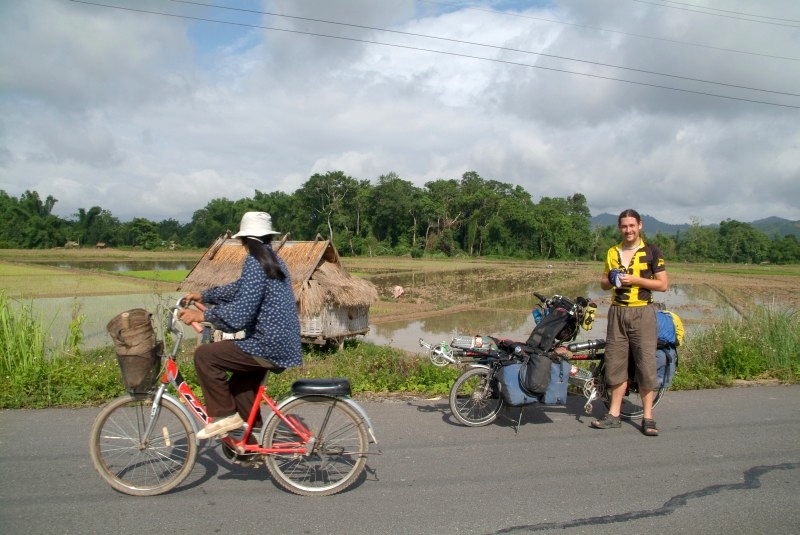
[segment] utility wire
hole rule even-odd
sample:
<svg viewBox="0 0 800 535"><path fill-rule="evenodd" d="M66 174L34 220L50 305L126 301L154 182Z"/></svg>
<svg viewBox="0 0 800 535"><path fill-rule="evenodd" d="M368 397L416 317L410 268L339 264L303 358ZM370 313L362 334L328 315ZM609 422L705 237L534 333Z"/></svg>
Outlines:
<svg viewBox="0 0 800 535"><path fill-rule="evenodd" d="M800 94L752 87L664 73L642 69L621 66L586 60L582 60L568 57L486 44L456 39L375 27L326 20L307 17L288 15L272 12L229 7L188 0L170 0L173 2L243 12L308 21L314 22L390 33L407 36L418 37L460 44L464 44L512 52L534 55L556 59L618 69L688 81L704 83L746 90L790 96L800 97Z"/></svg>
<svg viewBox="0 0 800 535"><path fill-rule="evenodd" d="M331 35L307 31L294 30L258 25L217 20L191 16L103 4L84 0L69 0L71 2L126 11L150 14L182 19L261 29L289 33L371 44L424 52L436 53L450 56L494 62L509 65L533 68L593 78L673 91L725 99L787 108L800 109L798 105L784 104L686 89L593 74L576 72L564 69L534 65L493 58L488 58L455 52L441 51L412 46L387 43L364 39Z"/></svg>
<svg viewBox="0 0 800 535"><path fill-rule="evenodd" d="M766 20L757 20L742 17L761 17L758 15L750 15L742 13L736 13L743 16L728 15L721 13L712 13L701 9L713 9L697 6L691 6L698 9L691 9L687 7L676 6L644 0L632 0L632 1L650 5L672 9L682 10L697 13L743 21L797 28L800 21L793 21L786 19L773 19L777 21L782 21L791 22L792 24L781 22L773 22ZM762 17L771 19L773 17ZM690 4L682 4L685 5L692 5Z"/></svg>
<svg viewBox="0 0 800 535"><path fill-rule="evenodd" d="M800 23L800 20L795 20L778 17L773 17L755 14L739 12L735 11L696 5L688 3L671 0L660 0L665 4L674 4L682 6L686 6L711 11L716 11L750 17L760 18L780 21L785 22ZM674 7L672 6L663 6L666 7Z"/></svg>
<svg viewBox="0 0 800 535"><path fill-rule="evenodd" d="M665 42L688 46L704 48L726 52L793 61L800 61L800 58L775 55L715 46L703 44L633 33L586 25L539 17L517 13L511 13L488 9L464 6L463 9L496 14L512 17L524 18L575 27L645 39ZM417 0L419 1L441 6L454 5L430 0Z"/></svg>

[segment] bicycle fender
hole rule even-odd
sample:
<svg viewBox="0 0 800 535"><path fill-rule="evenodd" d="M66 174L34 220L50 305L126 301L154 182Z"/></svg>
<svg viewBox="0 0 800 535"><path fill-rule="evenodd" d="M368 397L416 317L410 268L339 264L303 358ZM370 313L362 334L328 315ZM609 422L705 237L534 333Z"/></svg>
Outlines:
<svg viewBox="0 0 800 535"><path fill-rule="evenodd" d="M378 441L375 435L374 428L366 412L356 401L351 398L339 397L333 397L330 399L335 399L346 404L360 415L359 416L363 419L367 426L371 442L377 444ZM291 396L281 401L277 406L280 411L289 403L295 400L307 397L321 397L319 396L301 395L299 396ZM269 423L276 416L274 411L270 411L269 415L263 423L263 429L266 429Z"/></svg>
<svg viewBox="0 0 800 535"><path fill-rule="evenodd" d="M192 413L186 406L185 404L180 402L178 398L169 393L165 392L162 396L162 403L165 401L171 403L183 412L190 422L193 428L195 435L203 428L198 421L197 415ZM194 440L199 444L200 440L196 439Z"/></svg>

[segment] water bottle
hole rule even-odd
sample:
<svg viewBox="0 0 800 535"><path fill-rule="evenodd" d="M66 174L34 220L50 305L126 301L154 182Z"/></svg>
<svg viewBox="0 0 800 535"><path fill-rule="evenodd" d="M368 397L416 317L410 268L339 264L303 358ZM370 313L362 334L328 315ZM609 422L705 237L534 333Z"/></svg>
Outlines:
<svg viewBox="0 0 800 535"><path fill-rule="evenodd" d="M532 314L534 318L535 324L538 324L537 325L541 322L542 318L542 314L541 309L537 308L533 309Z"/></svg>

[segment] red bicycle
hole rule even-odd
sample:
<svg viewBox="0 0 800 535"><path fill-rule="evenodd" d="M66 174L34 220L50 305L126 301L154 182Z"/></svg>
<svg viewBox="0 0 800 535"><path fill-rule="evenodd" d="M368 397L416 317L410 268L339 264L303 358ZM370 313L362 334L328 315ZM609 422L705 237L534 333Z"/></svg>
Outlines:
<svg viewBox="0 0 800 535"><path fill-rule="evenodd" d="M266 392L267 374L258 390L253 407L243 428L220 438L225 457L236 462L264 462L275 483L287 491L306 496L332 495L348 488L358 479L364 469L371 444L377 444L373 427L364 409L351 396L350 382L347 378L324 379L302 379L294 382L291 395L277 403ZM200 446L195 434L210 421L205 408L180 374L176 357L185 333L177 315L182 305L180 300L170 311L167 328L176 338L171 354L164 357L166 367L156 388L160 362L154 380L146 393L132 393L111 401L101 410L92 427L89 443L92 462L102 478L116 490L129 495L148 496L162 494L175 488L192 472ZM269 409L261 429L251 427L263 405ZM167 392L170 386L177 396Z"/></svg>

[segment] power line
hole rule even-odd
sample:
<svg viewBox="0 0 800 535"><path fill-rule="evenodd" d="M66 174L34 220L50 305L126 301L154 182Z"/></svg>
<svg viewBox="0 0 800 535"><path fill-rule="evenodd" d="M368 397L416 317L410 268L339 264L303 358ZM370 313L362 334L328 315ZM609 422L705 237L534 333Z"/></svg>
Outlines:
<svg viewBox="0 0 800 535"><path fill-rule="evenodd" d="M710 11L715 11L751 17L775 20L785 22L800 23L800 20L795 20L778 17L774 17L740 12L704 6L700 6L693 4L671 0L660 0L666 4L674 4L682 6L687 6ZM666 7L674 7L672 6L663 6ZM752 22L758 22L757 20Z"/></svg>
<svg viewBox="0 0 800 535"><path fill-rule="evenodd" d="M512 17L524 18L569 26L645 39L665 42L688 46L704 48L732 53L792 61L800 61L800 58L782 56L728 48L659 37L641 34L626 32L604 28L539 17L517 13L509 13L495 10L464 6L463 9L472 10L502 15ZM419 0L417 1L443 6L450 4L429 0Z"/></svg>
<svg viewBox="0 0 800 535"><path fill-rule="evenodd" d="M737 20L751 22L797 28L799 21L769 17L763 17L759 15L753 15L717 9L676 2L670 2L682 5L671 5L644 0L633 0L631 1L672 9L681 10ZM758 20L742 17L753 17L766 18L778 21L784 21L784 22L772 22L768 20ZM703 9L712 9L715 11L730 13L741 16L728 15L721 13L712 13L708 11L703 11ZM680 6L692 6L698 9L692 9ZM791 22L792 24L783 23L785 22Z"/></svg>
<svg viewBox="0 0 800 535"><path fill-rule="evenodd" d="M687 89L593 74L585 73L538 65L534 65L493 58L488 58L461 53L436 50L407 45L402 45L358 38L338 36L307 31L285 29L259 25L226 21L133 8L103 4L84 0L68 0L72 2L95 6L183 19L253 28L326 38L392 47L410 50L440 54L469 59L488 61L509 65L533 68L568 74L655 88L738 101L782 107L800 109L800 105L793 105L770 102ZM799 96L790 93L784 95Z"/></svg>
<svg viewBox="0 0 800 535"><path fill-rule="evenodd" d="M243 12L259 14L327 24L379 31L407 36L418 37L460 44L465 44L498 50L514 52L588 64L596 66L600 66L677 79L761 92L800 97L800 94L752 87L663 73L642 69L621 66L586 60L582 60L568 57L486 44L456 39L375 27L299 16L287 15L278 13L229 7L187 0L170 0L173 2Z"/></svg>

